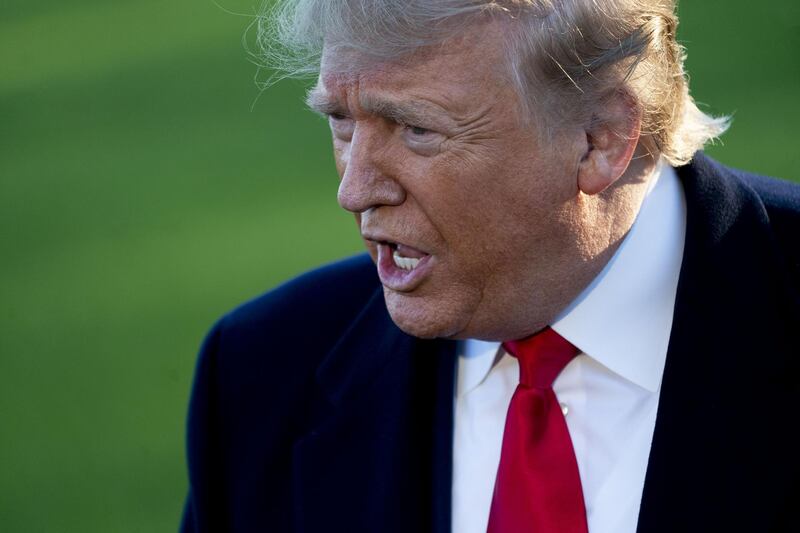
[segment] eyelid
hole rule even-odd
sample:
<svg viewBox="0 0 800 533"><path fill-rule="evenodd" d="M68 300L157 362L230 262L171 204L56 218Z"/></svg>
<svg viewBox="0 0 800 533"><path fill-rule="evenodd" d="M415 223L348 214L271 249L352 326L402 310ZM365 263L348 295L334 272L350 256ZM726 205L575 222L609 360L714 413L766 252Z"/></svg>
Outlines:
<svg viewBox="0 0 800 533"><path fill-rule="evenodd" d="M433 134L438 133L433 130L429 128L421 126L413 125L406 125L405 128L410 131L416 135ZM417 134L412 131L416 129L424 130L425 134Z"/></svg>
<svg viewBox="0 0 800 533"><path fill-rule="evenodd" d="M410 150L420 155L428 157L441 153L443 143L447 140L443 134L430 130L426 130L426 133L421 135L411 133L407 127L403 131L403 141Z"/></svg>
<svg viewBox="0 0 800 533"><path fill-rule="evenodd" d="M446 140L446 136L434 130L420 127L425 130L425 134L414 134L411 130L412 126L407 126L403 129L402 136L405 144L413 151L421 155L430 156L440 153L442 145Z"/></svg>
<svg viewBox="0 0 800 533"><path fill-rule="evenodd" d="M325 115L329 118L335 120L340 120L349 119L350 117L345 113L338 111L333 111L329 112L326 112Z"/></svg>
<svg viewBox="0 0 800 533"><path fill-rule="evenodd" d="M404 132L417 138L426 137L431 136L429 137L437 136L441 137L445 135L444 134L431 127L428 127L416 124L402 124ZM424 133L414 133L413 130L418 129L424 130Z"/></svg>
<svg viewBox="0 0 800 533"><path fill-rule="evenodd" d="M326 113L330 129L335 137L345 141L349 141L353 134L355 128L355 124L353 120L345 114L337 112L329 112Z"/></svg>

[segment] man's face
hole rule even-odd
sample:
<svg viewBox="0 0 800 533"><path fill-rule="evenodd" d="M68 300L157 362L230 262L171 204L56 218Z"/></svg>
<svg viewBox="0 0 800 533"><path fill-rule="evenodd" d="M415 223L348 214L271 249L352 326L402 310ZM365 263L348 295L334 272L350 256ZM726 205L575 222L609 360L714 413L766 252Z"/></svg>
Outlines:
<svg viewBox="0 0 800 533"><path fill-rule="evenodd" d="M517 95L507 77L499 27L487 24L440 48L422 51L399 62L366 63L360 54L327 49L324 53L318 85L308 97L311 105L329 116L336 165L341 180L338 199L343 208L355 213L365 242L378 268L389 313L400 328L413 335L427 337L506 339L532 333L545 325L589 280L576 280L573 273L584 259L585 221L576 179L580 143L562 136L555 146L542 146L536 132L520 120Z"/></svg>

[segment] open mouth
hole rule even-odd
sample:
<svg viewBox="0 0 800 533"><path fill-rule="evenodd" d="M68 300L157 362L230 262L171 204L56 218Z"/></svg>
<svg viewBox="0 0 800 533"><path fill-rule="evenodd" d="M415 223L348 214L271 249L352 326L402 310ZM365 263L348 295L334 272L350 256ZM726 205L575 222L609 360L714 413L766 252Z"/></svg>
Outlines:
<svg viewBox="0 0 800 533"><path fill-rule="evenodd" d="M384 243L392 249L392 258L395 266L401 269L408 271L414 270L423 258L428 255L423 252L402 244L387 242L389 243Z"/></svg>
<svg viewBox="0 0 800 533"><path fill-rule="evenodd" d="M404 292L412 290L418 286L426 276L431 267L432 255L404 244L388 241L377 241L378 257L377 263L379 276L383 284L390 289Z"/></svg>

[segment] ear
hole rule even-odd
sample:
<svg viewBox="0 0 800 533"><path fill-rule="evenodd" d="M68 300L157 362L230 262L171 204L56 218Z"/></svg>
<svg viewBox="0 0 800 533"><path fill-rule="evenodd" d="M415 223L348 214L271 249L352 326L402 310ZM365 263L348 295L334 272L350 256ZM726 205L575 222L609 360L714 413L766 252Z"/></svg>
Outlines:
<svg viewBox="0 0 800 533"><path fill-rule="evenodd" d="M596 114L592 119L592 123L586 129L587 149L580 162L578 172L578 187L583 193L591 195L600 193L619 179L626 171L639 141L641 122L641 111L627 92L618 91L607 101L601 114Z"/></svg>

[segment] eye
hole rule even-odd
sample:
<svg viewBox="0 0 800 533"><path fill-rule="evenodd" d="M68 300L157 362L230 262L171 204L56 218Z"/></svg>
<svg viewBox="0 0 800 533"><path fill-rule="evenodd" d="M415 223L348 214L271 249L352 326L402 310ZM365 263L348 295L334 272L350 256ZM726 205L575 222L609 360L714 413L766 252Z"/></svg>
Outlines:
<svg viewBox="0 0 800 533"><path fill-rule="evenodd" d="M428 156L435 155L440 152L441 146L445 136L437 131L420 126L407 124L403 125L402 136L406 144L410 150L421 155Z"/></svg>
<svg viewBox="0 0 800 533"><path fill-rule="evenodd" d="M427 134L432 133L431 130L429 130L425 128L417 126L407 126L408 131L415 136L423 136Z"/></svg>
<svg viewBox="0 0 800 533"><path fill-rule="evenodd" d="M420 126L405 124L403 127L403 134L407 141L412 143L423 144L431 142L442 137L437 131Z"/></svg>
<svg viewBox="0 0 800 533"><path fill-rule="evenodd" d="M328 116L330 126L334 136L345 141L349 141L353 134L354 126L354 121L349 117L340 113L330 113Z"/></svg>
<svg viewBox="0 0 800 533"><path fill-rule="evenodd" d="M403 135L408 142L417 143L416 144L433 142L437 139L441 139L442 135L436 131L425 127L408 124L402 124L403 128Z"/></svg>

